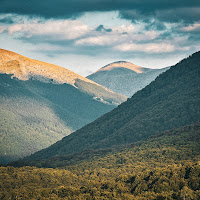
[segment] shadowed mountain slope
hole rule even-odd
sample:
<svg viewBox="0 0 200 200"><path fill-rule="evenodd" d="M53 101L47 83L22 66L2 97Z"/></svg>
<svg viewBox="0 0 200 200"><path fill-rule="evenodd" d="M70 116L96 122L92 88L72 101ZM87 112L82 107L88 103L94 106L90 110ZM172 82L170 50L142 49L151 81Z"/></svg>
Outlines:
<svg viewBox="0 0 200 200"><path fill-rule="evenodd" d="M25 160L33 160L49 158L59 155L68 154L76 152L80 152L87 149L96 149L105 148L117 145L123 145L142 140L163 131L176 128L199 121L200 119L200 52L197 52L172 67L167 71L156 78L156 80L142 90L138 92L129 99L110 112L104 115L98 119L59 141L48 148L40 151L29 157Z"/></svg>
<svg viewBox="0 0 200 200"><path fill-rule="evenodd" d="M0 50L0 163L5 163L31 154L52 144L61 139L65 136L78 129L113 109L119 103L127 98L117 94L81 76L61 67L33 60L12 52L4 50Z"/></svg>
<svg viewBox="0 0 200 200"><path fill-rule="evenodd" d="M23 161L19 160L8 164L11 166L20 167L25 166L48 167L56 168L57 167L64 167L72 165L79 164L83 162L92 162L95 160L97 163L99 159L107 159L106 163L109 164L109 157L113 157L117 154L123 157L129 155L129 159L126 159L126 162L134 162L135 160L131 158L133 154L139 158L145 157L148 153L153 159L162 155L158 155L160 154L165 155L162 157L173 157L174 160L182 159L182 160L198 156L200 156L200 148L199 144L200 140L200 121L196 122L196 123L159 133L145 140L127 145L122 145L117 147L109 148L94 150L89 149L81 152L57 156L52 158L35 161ZM117 162L114 164L123 164ZM144 150L145 154L141 151ZM169 150L167 153L167 149ZM174 151L175 153L171 153ZM140 149L140 151L137 150Z"/></svg>

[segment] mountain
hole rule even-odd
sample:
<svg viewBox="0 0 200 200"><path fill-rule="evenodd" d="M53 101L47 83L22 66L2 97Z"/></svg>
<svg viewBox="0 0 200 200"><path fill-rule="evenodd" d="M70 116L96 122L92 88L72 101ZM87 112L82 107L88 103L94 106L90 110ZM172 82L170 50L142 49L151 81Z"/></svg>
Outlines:
<svg viewBox="0 0 200 200"><path fill-rule="evenodd" d="M69 154L89 149L98 149L111 147L117 145L124 145L143 140L162 131L176 128L199 121L200 119L200 52L198 52L183 60L159 76L150 84L140 91L139 91L129 99L110 112L104 115L93 122L87 125L70 135L65 137L51 146L28 157L24 160L37 160L49 158L60 155Z"/></svg>
<svg viewBox="0 0 200 200"><path fill-rule="evenodd" d="M49 160L39 161L37 164L40 168L34 167L0 167L0 177L3 181L0 182L0 197L3 199L8 199L11 197L19 197L23 199L103 199L133 199L137 200L141 199L146 200L181 199L200 199L200 164L199 160L200 156L200 122L164 132L159 134L144 141L134 143L120 150L110 150L110 152L103 150L89 151L79 154L68 156L59 156ZM56 169L51 169L48 167L53 167ZM48 168L41 168L43 166Z"/></svg>
<svg viewBox="0 0 200 200"><path fill-rule="evenodd" d="M10 51L2 49L0 49L0 74L12 74L12 77L16 77L17 79L26 81L31 79L32 80L37 80L45 83L62 84L66 84L70 85L91 96L96 100L105 103L110 104L117 105L121 103L127 99L124 95L117 94L106 88L90 80L71 71L65 68L55 65L35 60L31 59Z"/></svg>
<svg viewBox="0 0 200 200"><path fill-rule="evenodd" d="M196 122L196 123L162 132L159 133L148 138L148 139L126 145L116 146L109 148L95 150L89 149L81 152L69 154L59 155L52 158L45 159L41 160L25 161L21 160L10 163L8 165L17 167L28 166L32 166L48 168L64 167L79 164L85 162L97 162L101 159L107 159L106 163L111 165L109 158L114 156L119 153L123 158L124 156L134 154L138 159L143 157L147 154L151 154L151 158L162 157L159 153L164 155L165 158L169 159L170 157L174 160L184 160L191 159L195 157L200 156L200 148L199 144L200 140L200 121ZM135 159L126 159L126 162L131 162L135 161ZM165 150L165 156L163 153ZM147 162L148 158L145 159ZM143 151L144 149L145 153Z"/></svg>
<svg viewBox="0 0 200 200"><path fill-rule="evenodd" d="M164 72L170 68L168 67L160 69L156 69L144 68L125 61L119 61L107 65L101 68L94 73L86 77L89 79L93 81L110 89L115 92L123 94L123 95L131 97L132 95L146 86L154 80L160 74Z"/></svg>
<svg viewBox="0 0 200 200"><path fill-rule="evenodd" d="M0 52L0 145L0 162L5 163L29 155L54 143L72 132L94 120L105 113L113 109L118 104L126 100L125 96L113 92L87 79L64 68L54 65L30 59L10 51L1 49Z"/></svg>

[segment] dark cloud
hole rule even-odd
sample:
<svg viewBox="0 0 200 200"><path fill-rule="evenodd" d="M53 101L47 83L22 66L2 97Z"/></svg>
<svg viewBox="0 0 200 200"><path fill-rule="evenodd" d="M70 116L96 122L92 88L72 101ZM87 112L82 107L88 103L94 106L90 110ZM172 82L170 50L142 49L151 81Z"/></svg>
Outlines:
<svg viewBox="0 0 200 200"><path fill-rule="evenodd" d="M22 36L15 38L19 40L20 40L26 43L37 44L49 44L59 46L69 46L73 45L75 40L65 40L57 38L57 39L47 35L34 35L30 37Z"/></svg>
<svg viewBox="0 0 200 200"><path fill-rule="evenodd" d="M108 32L112 32L112 29L106 29L103 25L99 25L96 29L96 31L101 32L103 31Z"/></svg>
<svg viewBox="0 0 200 200"><path fill-rule="evenodd" d="M166 30L166 27L163 22L161 22L157 20L155 21L155 20L150 23L147 23L146 27L144 28L148 31L149 30L160 30L158 31Z"/></svg>
<svg viewBox="0 0 200 200"><path fill-rule="evenodd" d="M173 22L177 22L184 21L186 23L191 23L195 21L199 21L200 19L200 6L198 7L182 7L174 9L165 10L161 12L162 11L157 11L156 14L156 18L160 20L160 21Z"/></svg>
<svg viewBox="0 0 200 200"><path fill-rule="evenodd" d="M51 18L58 17L56 18L74 17L78 16L85 12L96 11L113 11L117 10L121 12L121 16L128 19L135 20L139 20L142 18L139 18L141 15L143 20L148 20L148 17L157 17L160 19L167 21L187 20L189 21L199 19L199 14L198 7L200 7L200 0L170 0L166 1L156 0L141 0L143 1L135 0L78 0L48 0L44 1L38 0L30 1L32 0L1 0L0 13L14 13L28 15L33 15L42 16L47 18ZM137 15L134 14L137 13Z"/></svg>
<svg viewBox="0 0 200 200"><path fill-rule="evenodd" d="M196 42L200 43L200 39L199 34L200 36L200 29L199 32L195 31L197 32L188 33L188 40L190 43L191 45L191 42L198 43Z"/></svg>
<svg viewBox="0 0 200 200"><path fill-rule="evenodd" d="M38 50L35 52L40 52L45 55L51 57L58 55L72 54L77 55L93 56L94 57L98 55L99 56L103 56L101 57L112 54L112 49L110 47L102 46L86 46L88 45L77 47L73 45L69 44L65 41L62 45L59 42L54 44L58 45L63 46L63 49L59 50L56 49L56 50L51 49L47 50L48 49L42 50ZM118 55L120 55L120 52L118 52ZM66 44L68 45L64 45L65 44Z"/></svg>
<svg viewBox="0 0 200 200"><path fill-rule="evenodd" d="M0 23L8 24L12 24L15 23L11 17L5 17L0 19Z"/></svg>
<svg viewBox="0 0 200 200"><path fill-rule="evenodd" d="M151 24L152 23L152 19L156 19L156 21L174 23L181 22L186 24L190 24L200 20L200 6L198 7L181 7L166 9L160 9L149 11L143 12L139 10L133 9L135 10L124 10L120 12L120 17L123 18L128 19L134 22L141 21L148 23L153 26L156 24ZM160 29L160 26L157 26L158 30Z"/></svg>
<svg viewBox="0 0 200 200"><path fill-rule="evenodd" d="M111 50L111 46L104 46L88 45L78 46L74 45L75 39L73 40L63 40L52 38L48 36L42 35L44 36L34 35L35 36L27 37L23 36L15 38L22 41L25 43L30 43L34 45L41 44L42 47L43 43L45 45L49 45L53 48L51 48L47 50L46 47L44 50L40 49L39 49L35 52L40 52L45 55L51 57L58 55L67 54L85 55L96 56L97 54L99 55L108 54ZM61 48L60 50L56 48L56 47L60 47ZM53 47L55 46L55 50Z"/></svg>

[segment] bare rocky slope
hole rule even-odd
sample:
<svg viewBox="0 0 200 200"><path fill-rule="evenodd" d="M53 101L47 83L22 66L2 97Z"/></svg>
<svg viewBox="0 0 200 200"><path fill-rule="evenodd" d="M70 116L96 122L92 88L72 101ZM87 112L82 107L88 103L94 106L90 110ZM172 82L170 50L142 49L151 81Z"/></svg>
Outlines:
<svg viewBox="0 0 200 200"><path fill-rule="evenodd" d="M93 122L87 125L59 141L48 148L40 151L26 158L29 161L46 159L61 155L81 152L85 150L108 148L118 145L126 145L134 142L141 141L160 132L184 126L196 122L200 120L200 52L196 52L188 58L184 59L159 76L151 83L143 89L139 91L129 99L110 112L104 115Z"/></svg>

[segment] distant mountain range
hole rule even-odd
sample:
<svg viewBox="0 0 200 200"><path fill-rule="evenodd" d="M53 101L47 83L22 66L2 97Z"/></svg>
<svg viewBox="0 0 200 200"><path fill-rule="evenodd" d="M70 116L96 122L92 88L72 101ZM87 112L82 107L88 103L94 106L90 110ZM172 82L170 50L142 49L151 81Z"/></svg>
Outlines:
<svg viewBox="0 0 200 200"><path fill-rule="evenodd" d="M115 92L120 93L126 96L130 97L139 90L140 90L150 83L160 74L164 72L170 68L168 67L160 69L156 69L144 68L125 61L119 61L107 65L101 68L97 71L91 75L87 76L87 78L93 81L110 89Z"/></svg>
<svg viewBox="0 0 200 200"><path fill-rule="evenodd" d="M183 60L160 75L150 84L113 110L68 136L65 137L51 146L32 155L24 159L26 161L41 160L63 155L89 150L93 150L123 145L127 145L131 143L144 140L160 132L194 123L200 120L200 52L198 52Z"/></svg>
<svg viewBox="0 0 200 200"><path fill-rule="evenodd" d="M30 59L10 51L0 49L0 163L4 163L13 160L29 155L41 149L45 148L59 140L63 137L89 123L112 109L122 102L126 100L126 97L120 94L117 94L102 86L67 69L54 65L35 60Z"/></svg>

